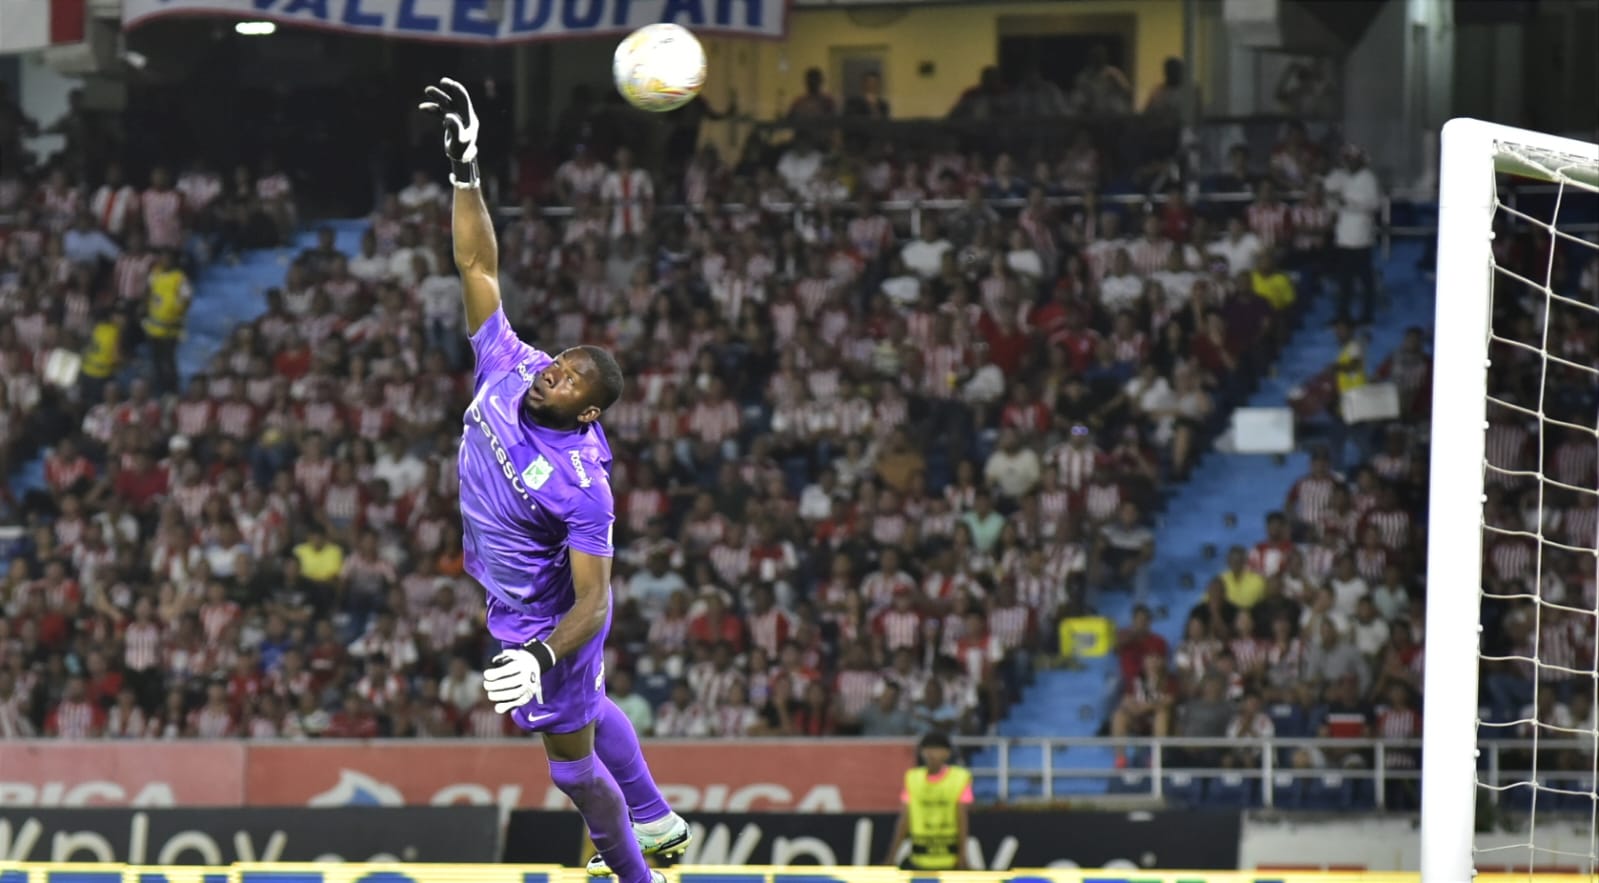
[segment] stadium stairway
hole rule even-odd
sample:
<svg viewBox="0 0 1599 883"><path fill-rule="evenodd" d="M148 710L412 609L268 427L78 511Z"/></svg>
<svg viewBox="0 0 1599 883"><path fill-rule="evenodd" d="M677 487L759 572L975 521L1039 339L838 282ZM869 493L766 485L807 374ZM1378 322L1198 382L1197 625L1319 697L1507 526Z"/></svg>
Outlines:
<svg viewBox="0 0 1599 883"><path fill-rule="evenodd" d="M186 336L178 351L179 372L183 381L204 370L210 361L226 344L233 328L258 317L265 311L264 291L282 284L289 264L298 253L315 245L315 233L314 229L300 232L288 247L248 251L241 254L237 262L214 261L199 270L194 279L195 297L189 312ZM19 498L26 492L44 487L43 455L21 465L11 477L12 490ZM368 222L359 220L328 222L336 232L338 247L349 254L358 254L361 234ZM142 354L136 354L120 378L124 383L145 373L147 366Z"/></svg>
<svg viewBox="0 0 1599 883"><path fill-rule="evenodd" d="M1228 545L1252 545L1264 535L1264 515L1281 507L1292 482L1308 471L1309 455L1304 449L1285 457L1208 451L1185 483L1170 489L1163 514L1156 518L1157 554L1152 564L1150 604L1156 611L1155 629L1175 648L1189 609L1199 601L1205 584L1220 568ZM1118 683L1115 655L1089 661L1079 670L1043 670L998 728L998 735L1010 739L1094 736L1100 731ZM1009 748L1009 780L1003 796L1010 801L1041 798L1045 770L1052 780L1051 795L1065 799L1116 792L1148 793L1148 779L1135 771L1108 779L1082 773L1113 768L1112 752L1102 748L1055 748L1047 760L1039 744L1012 743ZM1418 270L1421 243L1397 243L1382 269L1383 291L1376 324L1368 331L1368 363L1372 370L1397 347L1407 326L1433 327L1432 282ZM1289 391L1333 362L1338 348L1329 326L1336 314L1335 298L1325 295L1314 302L1270 375L1246 404L1259 407L1285 406ZM1099 611L1120 626L1130 621L1132 601L1125 592L1102 592ZM984 799L1001 798L999 776L979 776L973 786ZM974 767L994 771L1000 763L997 749L983 749L969 759Z"/></svg>

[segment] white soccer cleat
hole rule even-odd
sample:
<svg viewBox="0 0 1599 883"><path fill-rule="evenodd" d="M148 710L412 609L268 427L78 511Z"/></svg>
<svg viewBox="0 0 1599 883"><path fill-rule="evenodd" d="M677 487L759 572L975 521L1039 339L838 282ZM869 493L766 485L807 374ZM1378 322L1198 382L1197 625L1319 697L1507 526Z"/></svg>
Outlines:
<svg viewBox="0 0 1599 883"><path fill-rule="evenodd" d="M648 833L641 830L638 824L633 825L634 834L644 855L668 858L682 855L692 839L692 831L685 819L675 813L671 817L671 823L665 831L660 833ZM587 875L595 877L605 877L613 875L601 854L595 853L586 865ZM657 870L654 874L659 878L654 883L664 883L664 879Z"/></svg>

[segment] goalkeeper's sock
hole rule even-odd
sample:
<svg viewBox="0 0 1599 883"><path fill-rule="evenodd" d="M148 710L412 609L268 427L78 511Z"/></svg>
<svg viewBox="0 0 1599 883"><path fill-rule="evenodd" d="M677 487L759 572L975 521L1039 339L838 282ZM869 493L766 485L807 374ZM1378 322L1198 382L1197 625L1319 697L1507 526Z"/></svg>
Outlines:
<svg viewBox="0 0 1599 883"><path fill-rule="evenodd" d="M600 760L619 786L631 817L639 822L645 833L660 834L671 824L672 812L655 783L643 755L637 734L626 714L607 696L602 700L595 733L595 750ZM657 822L662 830L654 830L649 827Z"/></svg>
<svg viewBox="0 0 1599 883"><path fill-rule="evenodd" d="M653 878L630 825L627 809L619 789L604 765L592 754L577 761L549 761L552 781L572 800L588 828L591 840L619 883L653 883Z"/></svg>

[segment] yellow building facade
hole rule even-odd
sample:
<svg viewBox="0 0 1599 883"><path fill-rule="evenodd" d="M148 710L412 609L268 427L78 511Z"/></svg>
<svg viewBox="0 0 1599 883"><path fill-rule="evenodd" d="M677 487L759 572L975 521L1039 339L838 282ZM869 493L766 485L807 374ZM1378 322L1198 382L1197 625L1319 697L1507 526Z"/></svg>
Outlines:
<svg viewBox="0 0 1599 883"><path fill-rule="evenodd" d="M1061 0L1057 2L978 2L962 4L854 9L792 9L787 40L776 41L712 38L706 40L711 72L707 93L714 105L722 108L735 93L741 111L763 120L780 116L803 89L803 73L812 66L825 72L828 91L842 99L840 84L848 58L875 57L882 67L885 94L897 118L943 117L964 90L975 84L983 67L996 64L1000 41L1006 37L1114 33L1124 38L1127 51L1126 73L1131 78L1139 106L1161 79L1164 60L1183 55L1183 3L1179 0Z"/></svg>

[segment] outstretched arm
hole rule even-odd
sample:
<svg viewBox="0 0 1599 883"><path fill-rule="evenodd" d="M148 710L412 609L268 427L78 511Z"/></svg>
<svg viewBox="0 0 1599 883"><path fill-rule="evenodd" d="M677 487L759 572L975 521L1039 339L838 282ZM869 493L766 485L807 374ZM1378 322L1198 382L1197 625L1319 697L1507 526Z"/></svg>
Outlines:
<svg viewBox="0 0 1599 883"><path fill-rule="evenodd" d="M498 271L497 242L493 224L479 187L464 188L456 185L453 203L452 226L454 257L462 283L468 334L475 334L480 327L501 305Z"/></svg>
<svg viewBox="0 0 1599 883"><path fill-rule="evenodd" d="M474 334L501 305L498 277L497 242L492 220L482 196L477 163L479 121L465 87L450 78L442 78L437 85L427 87L420 109L439 115L443 123L445 153L451 164L451 180L454 187L452 226L454 257L462 282L468 334Z"/></svg>

